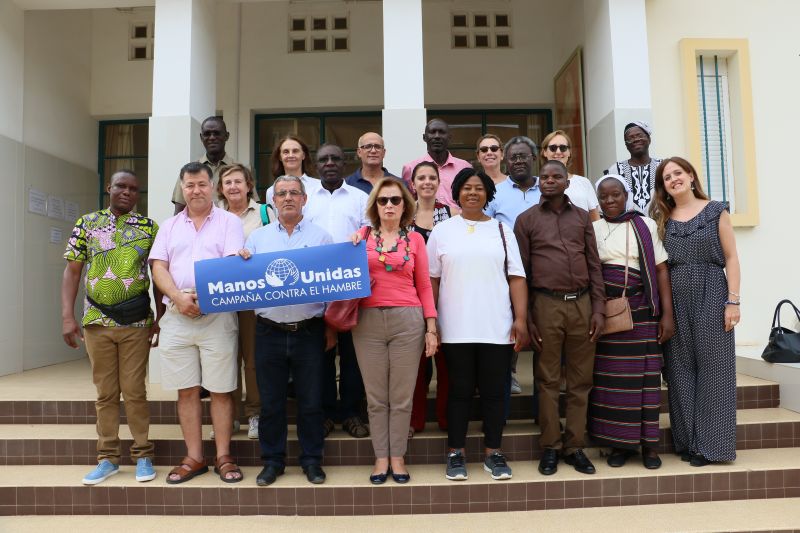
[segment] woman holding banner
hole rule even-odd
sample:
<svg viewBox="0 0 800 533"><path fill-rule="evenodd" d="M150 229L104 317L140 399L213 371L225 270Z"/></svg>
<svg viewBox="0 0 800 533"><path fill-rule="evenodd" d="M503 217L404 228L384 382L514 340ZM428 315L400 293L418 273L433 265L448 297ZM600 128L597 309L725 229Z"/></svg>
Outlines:
<svg viewBox="0 0 800 533"><path fill-rule="evenodd" d="M354 345L366 392L371 435L376 460L370 480L374 484L383 484L390 474L396 483L406 483L411 479L403 459L406 452L412 404L420 353L424 349L428 358L436 352L438 341L436 325L436 312L428 269L428 261L423 237L419 233L406 230L413 220L415 203L410 193L395 180L383 178L376 184L367 202L367 215L372 225L366 244L370 278L373 282L372 294L360 303L358 324L353 330ZM362 232L358 232L353 239L357 244Z"/></svg>

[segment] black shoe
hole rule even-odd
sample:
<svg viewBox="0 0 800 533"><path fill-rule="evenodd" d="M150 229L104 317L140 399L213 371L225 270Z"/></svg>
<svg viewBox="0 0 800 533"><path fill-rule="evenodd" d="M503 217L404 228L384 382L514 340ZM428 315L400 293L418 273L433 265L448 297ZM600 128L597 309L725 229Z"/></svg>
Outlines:
<svg viewBox="0 0 800 533"><path fill-rule="evenodd" d="M574 453L565 456L564 459L565 463L574 467L576 471L586 474L595 474L596 471L594 466L581 449L577 449Z"/></svg>
<svg viewBox="0 0 800 533"><path fill-rule="evenodd" d="M630 450L621 449L617 448L613 448L612 453L608 456L607 463L610 467L615 467L615 468L624 466L626 463L628 458L632 456L635 453Z"/></svg>
<svg viewBox="0 0 800 533"><path fill-rule="evenodd" d="M257 486L266 486L270 485L276 481L277 477L283 475L285 470L283 466L279 467L274 465L266 465L258 475L256 479Z"/></svg>
<svg viewBox="0 0 800 533"><path fill-rule="evenodd" d="M316 464L312 464L302 468L306 476L308 481L313 484L320 484L324 483L326 479L326 475L320 465Z"/></svg>
<svg viewBox="0 0 800 533"><path fill-rule="evenodd" d="M557 471L559 458L557 449L547 448L544 451L539 463L538 469L541 474L546 475L554 475Z"/></svg>
<svg viewBox="0 0 800 533"><path fill-rule="evenodd" d="M691 466L698 467L707 466L713 462L703 456L699 454L693 454L689 462Z"/></svg>
<svg viewBox="0 0 800 533"><path fill-rule="evenodd" d="M645 468L650 469L659 469L662 465L662 461L658 455L652 456L647 455L643 453L642 460L643 464Z"/></svg>
<svg viewBox="0 0 800 533"><path fill-rule="evenodd" d="M387 472L377 474L373 474L369 476L370 482L374 485L381 485L385 483L389 474L388 469Z"/></svg>
<svg viewBox="0 0 800 533"><path fill-rule="evenodd" d="M326 438L328 437L330 433L334 430L335 426L334 422L332 419L328 418L323 422L323 437Z"/></svg>
<svg viewBox="0 0 800 533"><path fill-rule="evenodd" d="M683 452L676 452L680 457L682 462L690 462L691 459L693 455L691 452L685 451L681 451Z"/></svg>
<svg viewBox="0 0 800 533"><path fill-rule="evenodd" d="M401 484L407 484L410 480L410 474L406 473L400 474L390 470L390 474L392 478L396 483Z"/></svg>

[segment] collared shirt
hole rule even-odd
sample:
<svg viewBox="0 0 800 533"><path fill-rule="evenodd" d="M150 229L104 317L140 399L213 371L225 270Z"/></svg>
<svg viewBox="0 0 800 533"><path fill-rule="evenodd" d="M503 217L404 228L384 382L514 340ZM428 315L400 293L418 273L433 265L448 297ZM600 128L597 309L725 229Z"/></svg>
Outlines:
<svg viewBox="0 0 800 533"><path fill-rule="evenodd" d="M244 241L242 221L235 215L213 205L211 210L198 231L195 227L194 223L188 215L188 207L162 224L150 254L149 261L160 260L167 262L169 272L178 290L195 289L194 263L201 260L224 257L236 254L243 247ZM169 300L165 295L164 302L168 304Z"/></svg>
<svg viewBox="0 0 800 533"><path fill-rule="evenodd" d="M305 174L303 174L300 178L304 186L308 200L306 205L303 209L304 214L306 210L313 194L317 189L321 187L321 182L318 178L314 178ZM273 196L274 190L274 184L268 188L266 195L267 203L273 206L276 206Z"/></svg>
<svg viewBox="0 0 800 533"><path fill-rule="evenodd" d="M148 257L159 229L156 222L136 213L129 213L116 217L109 208L84 215L77 220L63 257L69 261L88 263L85 281L86 294L101 305L117 304L149 291L150 283L147 267ZM84 313L82 325L120 326L116 322L84 299ZM135 327L150 327L154 319L151 312L147 319L128 325Z"/></svg>
<svg viewBox="0 0 800 533"><path fill-rule="evenodd" d="M411 175L415 166L423 161L432 162L437 165L439 173L440 183L437 193L436 198L440 202L453 208L459 209L457 204L452 197L451 189L454 178L462 169L473 167L468 161L455 157L448 151L448 157L443 165L439 166L427 152L425 156L410 162L403 166L402 173L402 178L410 189Z"/></svg>
<svg viewBox="0 0 800 533"><path fill-rule="evenodd" d="M245 246L251 253L255 254L272 252L331 244L333 241L330 235L322 228L310 222L304 217L295 227L290 236L280 221L255 230L248 238ZM267 308L259 308L255 310L256 314L275 322L284 323L292 323L323 315L325 308L325 303L316 303L291 305Z"/></svg>
<svg viewBox="0 0 800 533"><path fill-rule="evenodd" d="M369 195L373 188L372 183L362 176L362 167L360 167L352 174L345 178L345 182L349 185L357 188ZM391 177L399 180L402 179L392 174L384 167L381 168L385 177Z"/></svg>
<svg viewBox="0 0 800 533"><path fill-rule="evenodd" d="M235 164L235 161L226 154L217 164L211 162L206 154L197 161L203 163L211 169L212 173L212 180L213 200L215 203L222 199L217 194L217 187L219 180L219 172L222 167ZM186 201L183 195L180 178L179 177L173 191L172 202L185 205ZM253 197L257 203L260 199L256 187L253 190Z"/></svg>
<svg viewBox="0 0 800 533"><path fill-rule="evenodd" d="M550 206L550 202L543 198L540 203L521 214L517 219L514 230L518 243L530 289L540 288L556 291L572 292L589 287L593 312L604 314L605 290L600 261L593 226L587 211L572 205L565 194L565 202L560 212L554 211Z"/></svg>
<svg viewBox="0 0 800 533"><path fill-rule="evenodd" d="M304 219L326 230L331 236L335 242L348 242L353 234L360 228L370 223L366 216L366 205L368 197L362 190L343 183L340 187L330 193L323 185L310 195L304 213Z"/></svg>
<svg viewBox="0 0 800 533"><path fill-rule="evenodd" d="M534 184L526 190L523 191L514 180L509 177L498 184L497 183L495 197L487 206L484 211L487 215L500 221L511 227L513 227L519 215L531 207L539 203L541 196L539 185L538 177L534 177Z"/></svg>
<svg viewBox="0 0 800 533"><path fill-rule="evenodd" d="M243 224L244 236L246 239L252 231L263 225L261 214L262 204L257 203L253 198L251 198L246 209L238 215ZM217 206L229 212L227 202L224 198L218 202ZM274 220L274 211L269 213L270 220ZM270 209L268 206L268 212Z"/></svg>

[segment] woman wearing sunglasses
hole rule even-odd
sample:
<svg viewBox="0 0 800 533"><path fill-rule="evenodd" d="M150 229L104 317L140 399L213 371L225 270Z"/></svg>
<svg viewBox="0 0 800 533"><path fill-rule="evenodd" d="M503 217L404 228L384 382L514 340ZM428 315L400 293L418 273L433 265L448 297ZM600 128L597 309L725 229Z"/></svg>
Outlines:
<svg viewBox="0 0 800 533"><path fill-rule="evenodd" d="M426 243L434 226L452 217L449 207L435 200L440 184L438 168L434 163L423 161L415 166L411 175L412 190L417 196L417 208L410 229L422 235ZM413 400L409 438L415 433L424 429L427 416L427 395L432 375L431 358L422 352ZM437 371L436 404L436 414L439 428L446 432L447 426L448 377L443 355L438 350L434 357Z"/></svg>
<svg viewBox="0 0 800 533"><path fill-rule="evenodd" d="M377 182L367 201L366 213L371 225L366 244L370 278L373 284L371 295L360 302L358 325L351 331L366 392L371 436L376 460L370 480L373 484L383 484L390 474L396 483L408 483L410 476L404 462L410 424L412 402L421 351L429 358L436 352L438 343L436 316L424 238L418 233L407 229L414 219L415 203L410 193L393 178L384 178ZM355 244L360 241L361 231L352 237Z"/></svg>
<svg viewBox="0 0 800 533"><path fill-rule="evenodd" d="M478 160L483 170L492 180L496 184L506 180L508 176L501 168L503 159L503 144L498 136L491 134L486 134L478 139L476 151Z"/></svg>
<svg viewBox="0 0 800 533"><path fill-rule="evenodd" d="M597 197L594 188L589 180L582 176L570 173L568 177L569 185L565 192L571 203L589 212L591 221L596 221L600 219ZM557 160L564 164L569 171L572 157L572 143L570 137L562 130L557 130L547 135L541 143L540 158L541 164L551 160Z"/></svg>
<svg viewBox="0 0 800 533"><path fill-rule="evenodd" d="M486 174L465 168L457 174L452 184L452 196L462 209L461 214L439 224L433 230L427 244L434 295L440 314L442 349L446 359L449 382L448 415L448 451L445 477L451 480L467 480L465 445L472 401L476 385L479 389L484 433L484 469L496 480L512 478L512 472L500 450L505 420L506 389L513 352L529 344L527 321L527 284L518 246L512 228L486 215L484 209L495 193L494 183Z"/></svg>

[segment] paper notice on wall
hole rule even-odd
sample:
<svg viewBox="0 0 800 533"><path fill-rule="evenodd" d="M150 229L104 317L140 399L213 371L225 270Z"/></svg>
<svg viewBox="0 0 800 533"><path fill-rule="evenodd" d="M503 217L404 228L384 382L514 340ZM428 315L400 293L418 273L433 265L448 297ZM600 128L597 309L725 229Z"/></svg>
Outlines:
<svg viewBox="0 0 800 533"><path fill-rule="evenodd" d="M28 212L45 216L47 215L47 195L43 192L29 187L28 194Z"/></svg>
<svg viewBox="0 0 800 533"><path fill-rule="evenodd" d="M66 221L73 223L76 221L79 216L79 204L75 202L65 201L64 206L64 217Z"/></svg>
<svg viewBox="0 0 800 533"><path fill-rule="evenodd" d="M50 230L50 237L49 242L55 244L60 244L62 241L62 229L57 227L52 227L51 225Z"/></svg>
<svg viewBox="0 0 800 533"><path fill-rule="evenodd" d="M47 199L47 216L51 218L64 220L64 202L63 198L57 196L49 195Z"/></svg>

